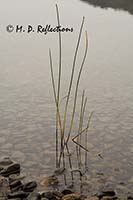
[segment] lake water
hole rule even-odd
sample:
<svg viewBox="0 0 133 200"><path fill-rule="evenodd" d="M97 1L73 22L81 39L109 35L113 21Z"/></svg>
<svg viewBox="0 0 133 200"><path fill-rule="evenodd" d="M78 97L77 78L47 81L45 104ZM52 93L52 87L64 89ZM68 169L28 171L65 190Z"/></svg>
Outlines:
<svg viewBox="0 0 133 200"><path fill-rule="evenodd" d="M77 109L73 132L73 136L77 130L79 117L79 112L82 92L84 88L88 100L86 116L92 111L94 112L90 126L88 146L90 151L88 155L88 166L89 170L88 177L88 183L96 189L109 182L115 183L118 194L126 194L132 191L133 187L133 178L132 180L133 169L133 99L133 17L130 13L120 10L115 10L110 8L104 9L90 5L82 1L76 0L38 1L24 0L20 2L16 0L10 1L5 0L0 8L0 72L0 156L9 156L22 164L22 170L26 172L29 177L37 179L39 183L41 179L52 172L55 166L55 113L55 107L51 82L49 62L48 49L52 49L54 71L56 76L58 69L58 33L48 33L47 35L35 33L7 33L6 28L7 24L28 26L29 24L36 27L38 24L56 26L56 18L55 3L58 3L62 27L73 27L74 31L71 33L62 33L62 64L63 68L62 77L61 96L64 97L67 93L67 88L70 77L73 57L82 17L85 16L85 23L83 32L87 29L89 37L89 49L87 59L83 71L80 83L78 95ZM83 52L85 44L85 34L83 33L79 50L74 79L75 82L83 56ZM101 152L104 159L97 157L97 152ZM73 98L71 98L70 109L72 109ZM67 120L70 121L70 113ZM102 177L97 173L103 173Z"/></svg>

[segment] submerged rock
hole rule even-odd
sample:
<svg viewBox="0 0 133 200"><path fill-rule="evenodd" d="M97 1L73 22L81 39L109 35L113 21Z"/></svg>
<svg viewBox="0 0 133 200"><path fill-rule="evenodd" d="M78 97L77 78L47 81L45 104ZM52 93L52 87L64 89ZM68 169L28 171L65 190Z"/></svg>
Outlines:
<svg viewBox="0 0 133 200"><path fill-rule="evenodd" d="M20 190L22 187L22 182L19 180L17 180L10 183L10 188L12 192Z"/></svg>
<svg viewBox="0 0 133 200"><path fill-rule="evenodd" d="M8 197L7 195L8 199L21 198L19 199L24 198L28 197L29 193L28 193L21 191L19 192L17 192L8 194Z"/></svg>
<svg viewBox="0 0 133 200"><path fill-rule="evenodd" d="M12 174L20 173L20 164L16 163L14 163L8 166L4 167L4 169L0 171L0 173L2 176L7 177Z"/></svg>
<svg viewBox="0 0 133 200"><path fill-rule="evenodd" d="M54 185L57 185L59 182L57 176L53 175L52 176L46 177L41 181L40 185L47 187Z"/></svg>
<svg viewBox="0 0 133 200"><path fill-rule="evenodd" d="M133 200L133 194L132 196L128 196L127 199L128 200Z"/></svg>
<svg viewBox="0 0 133 200"><path fill-rule="evenodd" d="M62 193L58 191L54 191L53 194L54 196L58 198L62 198L63 196L63 194Z"/></svg>
<svg viewBox="0 0 133 200"><path fill-rule="evenodd" d="M41 195L38 193L31 193L27 198L27 200L41 200Z"/></svg>
<svg viewBox="0 0 133 200"><path fill-rule="evenodd" d="M62 197L62 200L80 200L82 196L81 195L76 193L71 193L73 194L68 194Z"/></svg>
<svg viewBox="0 0 133 200"><path fill-rule="evenodd" d="M63 190L62 193L63 195L72 194L74 191L71 189L67 188Z"/></svg>
<svg viewBox="0 0 133 200"><path fill-rule="evenodd" d="M23 185L23 191L26 192L33 192L36 187L37 187L37 183L34 181L30 181L32 182L29 182Z"/></svg>
<svg viewBox="0 0 133 200"><path fill-rule="evenodd" d="M50 200L53 199L54 195L53 196L53 192L44 192L40 195L44 198L46 198Z"/></svg>
<svg viewBox="0 0 133 200"><path fill-rule="evenodd" d="M3 197L5 197L9 192L10 194L10 189L8 181L5 177L0 176L0 198Z"/></svg>
<svg viewBox="0 0 133 200"><path fill-rule="evenodd" d="M101 199L104 200L117 200L118 198L119 197L113 196L114 197L110 196L105 196Z"/></svg>
<svg viewBox="0 0 133 200"><path fill-rule="evenodd" d="M112 196L111 197L114 196L115 196L115 192L112 190L104 190L106 191L102 190L104 191L99 192L96 196L101 199L101 198L105 196L110 196L108 197Z"/></svg>
<svg viewBox="0 0 133 200"><path fill-rule="evenodd" d="M14 162L8 157L3 158L0 162L0 166L5 166L10 165Z"/></svg>
<svg viewBox="0 0 133 200"><path fill-rule="evenodd" d="M9 181L12 182L18 180L22 180L27 176L24 174L18 174L20 175L16 174L13 174L9 176Z"/></svg>

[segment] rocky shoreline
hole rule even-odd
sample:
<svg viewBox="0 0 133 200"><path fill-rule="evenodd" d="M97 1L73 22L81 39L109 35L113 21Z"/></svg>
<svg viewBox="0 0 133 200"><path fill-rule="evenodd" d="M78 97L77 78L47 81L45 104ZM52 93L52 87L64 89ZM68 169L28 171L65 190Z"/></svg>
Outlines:
<svg viewBox="0 0 133 200"><path fill-rule="evenodd" d="M13 161L9 158L5 158L0 161L0 200L9 200L7 199L16 200L14 199L19 200L23 199L28 200L86 200L115 200L133 200L133 196L130 195L125 198L118 198L114 190L110 188L105 188L104 190L97 192L94 196L90 197L77 193L71 189L67 188L65 188L61 191L60 191L56 189L52 191L42 191L38 192L36 188L37 188L37 182L35 181L30 181L25 183L24 181L25 175L24 177L22 173L21 175L21 167L19 163Z"/></svg>

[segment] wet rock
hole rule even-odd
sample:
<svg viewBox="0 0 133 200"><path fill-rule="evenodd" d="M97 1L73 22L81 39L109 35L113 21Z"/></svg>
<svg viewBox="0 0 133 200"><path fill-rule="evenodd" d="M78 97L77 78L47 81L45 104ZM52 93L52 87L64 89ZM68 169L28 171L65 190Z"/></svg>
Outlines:
<svg viewBox="0 0 133 200"><path fill-rule="evenodd" d="M15 192L21 189L22 189L22 182L18 180L14 181L10 183L10 188L12 192Z"/></svg>
<svg viewBox="0 0 133 200"><path fill-rule="evenodd" d="M8 199L15 199L13 198L17 199L15 198L21 198L19 199L28 197L29 193L24 192L20 191L21 192L12 193L8 194L7 198L8 196Z"/></svg>
<svg viewBox="0 0 133 200"><path fill-rule="evenodd" d="M13 174L9 176L9 182L12 182L18 180L22 180L27 176L24 174L19 175L17 174Z"/></svg>
<svg viewBox="0 0 133 200"><path fill-rule="evenodd" d="M5 166L10 165L14 162L8 157L3 158L0 162L0 165Z"/></svg>
<svg viewBox="0 0 133 200"><path fill-rule="evenodd" d="M114 197L110 196L105 196L101 199L104 200L117 200L118 198L119 197L113 196Z"/></svg>
<svg viewBox="0 0 133 200"><path fill-rule="evenodd" d="M55 191L54 190L53 195L58 198L62 198L63 196L63 194L61 192Z"/></svg>
<svg viewBox="0 0 133 200"><path fill-rule="evenodd" d="M62 197L62 200L80 200L81 199L81 195L80 194L72 193L73 194L68 194Z"/></svg>
<svg viewBox="0 0 133 200"><path fill-rule="evenodd" d="M31 193L27 198L27 200L41 200L41 195L38 193Z"/></svg>
<svg viewBox="0 0 133 200"><path fill-rule="evenodd" d="M37 183L34 181L30 181L32 182L29 182L23 185L23 191L26 192L33 192L36 187L37 187Z"/></svg>
<svg viewBox="0 0 133 200"><path fill-rule="evenodd" d="M10 182L10 187L11 189L19 186L22 185L21 181L17 180L15 182L14 180L11 184Z"/></svg>
<svg viewBox="0 0 133 200"><path fill-rule="evenodd" d="M10 189L8 181L5 177L0 176L0 198L4 196L6 196L6 194L10 193Z"/></svg>
<svg viewBox="0 0 133 200"><path fill-rule="evenodd" d="M14 163L10 165L5 167L4 169L0 171L0 174L3 176L7 177L12 174L20 173L20 164L16 163Z"/></svg>
<svg viewBox="0 0 133 200"><path fill-rule="evenodd" d="M133 196L129 196L128 195L127 200L133 200Z"/></svg>
<svg viewBox="0 0 133 200"><path fill-rule="evenodd" d="M48 198L43 197L45 198L43 198L42 196L41 200L48 200Z"/></svg>
<svg viewBox="0 0 133 200"><path fill-rule="evenodd" d="M85 199L87 200L99 200L99 198L97 197L91 197L89 198Z"/></svg>
<svg viewBox="0 0 133 200"><path fill-rule="evenodd" d="M59 181L58 182L58 178L54 175L52 176L46 177L41 181L40 185L47 187L54 185L57 185Z"/></svg>
<svg viewBox="0 0 133 200"><path fill-rule="evenodd" d="M54 199L54 197L53 192L44 192L40 195L44 198L50 199L48 200ZM55 199L56 199L56 198L55 197Z"/></svg>
<svg viewBox="0 0 133 200"><path fill-rule="evenodd" d="M44 199L42 196L41 200L48 200L48 199L44 197Z"/></svg>
<svg viewBox="0 0 133 200"><path fill-rule="evenodd" d="M107 196L112 196L110 197L115 196L115 192L112 190L106 190L104 191L99 192L96 196L101 199L102 197Z"/></svg>
<svg viewBox="0 0 133 200"><path fill-rule="evenodd" d="M53 200L58 200L62 198L63 196L64 195L60 192L58 191L54 191L52 192L42 192L41 195L42 198L48 200L46 199Z"/></svg>
<svg viewBox="0 0 133 200"><path fill-rule="evenodd" d="M62 193L63 195L72 194L73 192L73 190L68 188L67 188L63 190Z"/></svg>

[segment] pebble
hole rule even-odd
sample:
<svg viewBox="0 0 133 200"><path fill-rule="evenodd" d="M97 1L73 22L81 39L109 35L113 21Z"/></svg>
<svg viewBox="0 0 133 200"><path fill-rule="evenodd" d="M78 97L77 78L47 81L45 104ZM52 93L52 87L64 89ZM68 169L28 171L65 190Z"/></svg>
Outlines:
<svg viewBox="0 0 133 200"><path fill-rule="evenodd" d="M12 191L16 191L22 187L22 182L18 180L16 180L10 183L10 188Z"/></svg>
<svg viewBox="0 0 133 200"><path fill-rule="evenodd" d="M81 199L81 195L76 193L71 193L73 194L68 194L63 196L62 199L63 200L80 200Z"/></svg>
<svg viewBox="0 0 133 200"><path fill-rule="evenodd" d="M36 187L37 187L37 183L34 181L30 181L32 182L29 182L23 185L23 191L26 192L33 192Z"/></svg>
<svg viewBox="0 0 133 200"><path fill-rule="evenodd" d="M1 194L5 193L4 194L5 197L6 195L8 199L17 200L25 199L30 200L85 200L83 199L90 200L100 200L98 199L105 200L117 200L118 198L115 193L115 189L119 188L123 190L126 187L124 187L120 185L115 186L111 181L105 183L101 189L100 186L98 190L99 192L92 197L86 197L80 194L76 193L74 193L73 188L66 187L61 191L56 190L48 192L44 191L40 192L40 194L32 191L37 187L37 183L36 181L32 181L25 183L22 181L25 176L26 175L20 174L20 164L14 162L7 157L0 161L0 166L1 168L0 173L0 200L5 200ZM58 179L56 175L51 175L53 176L45 177L41 182L43 186L54 186L58 183ZM96 189L97 184L94 183L98 183L98 179L96 179L93 183L93 179L90 177L90 183L94 185L95 189ZM133 196L129 193L128 192L128 197L125 199L119 198L119 200L133 200ZM98 172L94 170L94 171L95 176ZM18 174L14 173L19 173L19 176ZM93 188L90 189L93 190ZM61 172L62 174L62 169Z"/></svg>
<svg viewBox="0 0 133 200"><path fill-rule="evenodd" d="M100 191L97 195L97 197L101 199L102 197L107 196L112 196L110 197L115 196L115 192L112 190L106 190L104 191Z"/></svg>
<svg viewBox="0 0 133 200"><path fill-rule="evenodd" d="M7 195L8 199L13 199L16 198L14 199L19 198L25 198L30 194L22 191L18 192L8 194L8 197Z"/></svg>
<svg viewBox="0 0 133 200"><path fill-rule="evenodd" d="M59 181L58 182L58 178L54 175L52 176L46 177L41 181L40 185L47 187L54 185L57 185Z"/></svg>
<svg viewBox="0 0 133 200"><path fill-rule="evenodd" d="M45 192L40 195L44 198L50 199L49 200L53 198L53 192Z"/></svg>
<svg viewBox="0 0 133 200"><path fill-rule="evenodd" d="M13 162L9 157L5 157L0 161L0 165L5 166L12 164Z"/></svg>
<svg viewBox="0 0 133 200"><path fill-rule="evenodd" d="M30 193L32 194L28 195L27 200L41 200L41 195L38 193Z"/></svg>
<svg viewBox="0 0 133 200"><path fill-rule="evenodd" d="M5 167L4 169L0 171L0 174L3 176L7 177L12 174L20 173L20 164L16 163L14 163L10 165Z"/></svg>
<svg viewBox="0 0 133 200"><path fill-rule="evenodd" d="M63 195L72 194L73 192L74 191L68 188L66 190L65 188L62 192Z"/></svg>

